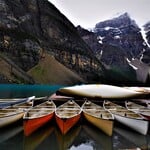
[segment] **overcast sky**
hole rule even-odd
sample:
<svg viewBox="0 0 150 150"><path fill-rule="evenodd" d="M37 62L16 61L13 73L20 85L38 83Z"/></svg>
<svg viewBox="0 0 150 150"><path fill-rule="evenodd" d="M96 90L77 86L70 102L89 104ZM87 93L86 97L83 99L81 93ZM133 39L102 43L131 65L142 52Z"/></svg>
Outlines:
<svg viewBox="0 0 150 150"><path fill-rule="evenodd" d="M48 0L51 2L71 21L75 26L80 25L85 28L90 28L94 27L96 23L112 18L116 17L119 14L123 14L121 13L127 12L130 14L131 18L135 20L140 27L149 21L150 21L150 0Z"/></svg>

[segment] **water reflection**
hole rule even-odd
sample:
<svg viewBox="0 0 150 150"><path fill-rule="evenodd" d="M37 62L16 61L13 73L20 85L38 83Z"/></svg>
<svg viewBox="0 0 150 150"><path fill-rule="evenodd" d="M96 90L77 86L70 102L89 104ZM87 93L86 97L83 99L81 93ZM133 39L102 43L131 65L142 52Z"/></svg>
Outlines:
<svg viewBox="0 0 150 150"><path fill-rule="evenodd" d="M53 126L49 126L47 125L45 126L44 126L38 130L34 132L29 136L26 137L25 135L24 140L24 150L33 150L39 147L42 143L42 142L46 140L46 138L48 138L50 134L54 131L54 127Z"/></svg>
<svg viewBox="0 0 150 150"><path fill-rule="evenodd" d="M0 150L9 150L7 149L16 150L22 150L23 148L23 129L22 125L15 125L17 124L13 125L10 128L10 126L6 128L0 130Z"/></svg>
<svg viewBox="0 0 150 150"><path fill-rule="evenodd" d="M81 126L76 126L73 128L66 134L65 135L61 134L60 130L57 128L55 128L56 138L57 136L57 141L59 146L59 150L65 150L70 149L70 146L71 148L73 144L74 146L74 142L75 140L78 136L80 132L81 128Z"/></svg>
<svg viewBox="0 0 150 150"><path fill-rule="evenodd" d="M150 149L150 132L147 136L148 144L148 149Z"/></svg>
<svg viewBox="0 0 150 150"><path fill-rule="evenodd" d="M2 129L1 127L0 132L0 143L2 143L14 137L18 134L23 131L23 126L22 125L18 125L14 124L14 125L7 127L7 129Z"/></svg>
<svg viewBox="0 0 150 150"><path fill-rule="evenodd" d="M119 127L115 127L114 129L117 134L118 132L118 135L120 135L124 138L130 142L127 143L131 142L134 146L134 147L138 147L142 149L143 150L148 150L148 137L149 139L148 135L144 136L146 135L142 135L129 129L125 129L120 127L119 129Z"/></svg>
<svg viewBox="0 0 150 150"><path fill-rule="evenodd" d="M105 134L98 129L92 126L88 125L83 125L83 129L84 131L87 135L87 136L92 144L93 149L109 150L112 150L113 149L112 144L112 137L109 136Z"/></svg>
<svg viewBox="0 0 150 150"><path fill-rule="evenodd" d="M11 150L65 150L111 150L132 149L141 148L142 150L146 150L150 149L150 132L149 134L145 136L137 133L128 129L125 129L121 127L117 126L115 126L113 136L111 137L106 135L98 129L89 124L85 123L81 125L79 124L70 130L66 135L62 135L56 124L53 124L53 125L49 123L37 130L37 131L26 137L23 132L22 123L21 125L9 127L2 130L0 130L0 150L7 150L11 148Z"/></svg>

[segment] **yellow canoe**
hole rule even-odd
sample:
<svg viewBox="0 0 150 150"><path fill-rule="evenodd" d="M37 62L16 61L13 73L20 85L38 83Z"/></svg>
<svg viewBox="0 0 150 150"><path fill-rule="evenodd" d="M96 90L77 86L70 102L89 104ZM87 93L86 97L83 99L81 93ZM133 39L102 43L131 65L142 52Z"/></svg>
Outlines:
<svg viewBox="0 0 150 150"><path fill-rule="evenodd" d="M102 107L98 105L93 103L90 101L85 101L83 105L82 104L82 109L84 117L91 123L97 127L105 133L110 136L112 135L113 131L114 118L113 115Z"/></svg>

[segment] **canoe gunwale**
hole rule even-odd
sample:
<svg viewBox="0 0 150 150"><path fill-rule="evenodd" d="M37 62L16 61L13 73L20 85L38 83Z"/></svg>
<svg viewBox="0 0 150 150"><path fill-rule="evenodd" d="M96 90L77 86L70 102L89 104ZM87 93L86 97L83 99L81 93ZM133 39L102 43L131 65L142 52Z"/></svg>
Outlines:
<svg viewBox="0 0 150 150"><path fill-rule="evenodd" d="M25 112L21 111L20 112L12 113L7 115L1 116L0 115L0 119L2 119L13 116L18 115ZM5 113L4 112L4 114L5 114Z"/></svg>
<svg viewBox="0 0 150 150"><path fill-rule="evenodd" d="M129 110L123 107L116 104L112 107L116 107L115 109L113 108L114 109L108 108L106 107L105 102L105 100L103 104L104 109L108 110L108 111L114 115L118 115L118 116L131 119L140 120L147 121L147 119L141 115L132 111ZM139 116L139 117L140 118L132 117L125 115L125 114L130 114L128 115L132 114L135 114ZM119 114L120 111L121 110L122 112L126 112L124 113L124 115ZM118 111L119 111L117 114L117 106L120 108L121 108L123 109L119 109ZM113 112L113 109L115 111L116 109L116 112Z"/></svg>
<svg viewBox="0 0 150 150"><path fill-rule="evenodd" d="M67 117L63 117L60 115L55 111L55 115L61 119L66 120L64 119L69 119L81 114L82 110L80 110L80 112L73 115ZM69 112L68 111L68 113L69 113Z"/></svg>
<svg viewBox="0 0 150 150"><path fill-rule="evenodd" d="M19 103L15 104L11 106L10 106L0 109L0 114L7 114L5 115L0 116L1 119L8 117L15 116L16 114L16 116L22 113L24 113L29 109L32 107L33 107L33 100L31 104L30 102L30 105L26 105L27 102L28 104L28 100L26 101L22 101ZM22 107L22 106L19 107L19 105L22 105L23 105L23 104L27 106ZM17 105L17 109L16 107Z"/></svg>
<svg viewBox="0 0 150 150"><path fill-rule="evenodd" d="M74 101L74 104L76 105L72 106L73 105L68 103L71 101L67 101L67 102L63 104L56 108L55 113L55 115L61 119L67 119L72 118L76 116L81 114L82 112L82 110L80 106ZM64 108L67 112L65 113L71 113L74 115L67 116L58 114L62 112L63 113ZM72 112L68 112L71 110L72 110ZM74 112L74 111L78 111L79 112Z"/></svg>
<svg viewBox="0 0 150 150"><path fill-rule="evenodd" d="M23 118L24 120L28 120L39 119L43 117L48 116L54 113L56 109L56 106L54 102L52 100L51 105L52 106L48 106L48 105L47 101L46 101L42 103L34 107L33 107L28 111L24 114ZM38 114L34 116L29 116L29 117L26 115L30 114L34 115L32 114ZM42 108L44 108L44 109L41 110L41 107ZM47 104L47 106L45 105L42 104ZM38 110L39 110L38 112L37 110ZM40 112L40 110L42 111ZM46 107L46 110L45 108Z"/></svg>
<svg viewBox="0 0 150 150"><path fill-rule="evenodd" d="M91 114L92 113L87 113L87 112L83 110L83 113L87 114L93 117L98 119L107 120L114 121L114 116L111 112L112 116L112 120L111 118L105 118L96 116Z"/></svg>
<svg viewBox="0 0 150 150"><path fill-rule="evenodd" d="M137 104L133 102L127 102L126 100L125 105L128 110L129 110L139 114L143 116L145 120L150 120L149 117L150 119L150 109L147 107Z"/></svg>
<svg viewBox="0 0 150 150"><path fill-rule="evenodd" d="M102 107L90 101L86 100L83 104L82 107L82 111L87 114L93 116L93 117L105 120L114 120L114 118L113 114L108 111ZM110 114L112 118L103 118L103 113L106 114ZM99 117L94 115L93 113L87 112L89 111L93 111L91 110L95 111L99 111L100 112L95 112L95 114L100 114L100 116Z"/></svg>
<svg viewBox="0 0 150 150"><path fill-rule="evenodd" d="M29 117L23 117L23 120L28 120L39 119L46 116L51 115L53 112L54 114L54 111L46 114L41 115L37 114L39 116ZM27 113L28 113L28 112L27 111Z"/></svg>

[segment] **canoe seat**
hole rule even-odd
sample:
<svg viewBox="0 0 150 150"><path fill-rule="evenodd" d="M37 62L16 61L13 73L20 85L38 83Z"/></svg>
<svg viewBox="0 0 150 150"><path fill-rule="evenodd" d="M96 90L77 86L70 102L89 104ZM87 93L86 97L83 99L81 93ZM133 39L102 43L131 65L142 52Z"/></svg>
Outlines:
<svg viewBox="0 0 150 150"><path fill-rule="evenodd" d="M8 108L4 109L0 109L0 111L16 111L16 109L10 108L6 109Z"/></svg>
<svg viewBox="0 0 150 150"><path fill-rule="evenodd" d="M32 117L39 117L45 114L48 114L44 112L40 112L38 113L29 113L29 115L27 116Z"/></svg>
<svg viewBox="0 0 150 150"><path fill-rule="evenodd" d="M0 116L4 116L14 114L17 112L10 112L8 113L0 113Z"/></svg>
<svg viewBox="0 0 150 150"><path fill-rule="evenodd" d="M40 106L36 106L36 108L50 108L55 106L53 105L38 105Z"/></svg>
<svg viewBox="0 0 150 150"><path fill-rule="evenodd" d="M19 112L15 112L14 110L14 112L2 113L0 113L0 117L7 116L19 113ZM21 113L22 112L20 112L20 113Z"/></svg>
<svg viewBox="0 0 150 150"><path fill-rule="evenodd" d="M77 112L57 112L57 116L58 115L61 117L66 117L69 116L67 117L72 116L76 114L79 114L79 111L75 111Z"/></svg>
<svg viewBox="0 0 150 150"><path fill-rule="evenodd" d="M112 119L114 118L110 115L103 115L103 119Z"/></svg>
<svg viewBox="0 0 150 150"><path fill-rule="evenodd" d="M14 108L22 108L32 106L30 105L21 105L17 106L11 106Z"/></svg>
<svg viewBox="0 0 150 150"><path fill-rule="evenodd" d="M37 108L33 108L35 109L31 109L30 112L35 112L33 113L38 112L42 110L45 111L51 111L56 109L52 108L43 108L45 109Z"/></svg>

